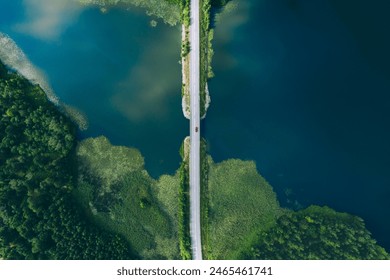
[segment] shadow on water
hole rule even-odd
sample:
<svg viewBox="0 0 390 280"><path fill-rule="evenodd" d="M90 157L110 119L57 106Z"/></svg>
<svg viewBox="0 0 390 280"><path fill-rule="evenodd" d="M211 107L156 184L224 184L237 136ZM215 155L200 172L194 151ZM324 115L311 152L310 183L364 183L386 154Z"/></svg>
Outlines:
<svg viewBox="0 0 390 280"><path fill-rule="evenodd" d="M210 21L210 25L209 27L213 29L216 27L216 16L224 10L224 6L232 0L212 0L211 3L212 4Z"/></svg>
<svg viewBox="0 0 390 280"><path fill-rule="evenodd" d="M216 26L216 16L223 11L223 7L212 7L211 9L210 26L208 26L212 29L214 29Z"/></svg>

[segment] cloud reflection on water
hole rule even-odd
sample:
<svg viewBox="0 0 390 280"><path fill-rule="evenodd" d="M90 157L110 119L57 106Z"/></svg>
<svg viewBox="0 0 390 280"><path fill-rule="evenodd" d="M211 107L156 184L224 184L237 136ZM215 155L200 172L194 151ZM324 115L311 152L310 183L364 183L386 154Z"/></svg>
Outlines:
<svg viewBox="0 0 390 280"><path fill-rule="evenodd" d="M84 8L77 0L23 0L23 5L25 13L25 20L19 23L14 26L15 30L43 40L50 40L57 39L66 28L68 26L75 20Z"/></svg>
<svg viewBox="0 0 390 280"><path fill-rule="evenodd" d="M114 90L114 94L111 100L112 104L128 119L132 122L137 122L147 119L164 119L169 117L172 105L168 104L174 95L180 95L181 73L180 66L178 62L180 58L180 32L171 32L170 28L163 26L158 31L159 40L157 44L145 46L137 64L128 70L128 73L125 79L119 82ZM178 60L171 60L174 56ZM171 71L174 67L178 71ZM176 110L180 110L179 106Z"/></svg>

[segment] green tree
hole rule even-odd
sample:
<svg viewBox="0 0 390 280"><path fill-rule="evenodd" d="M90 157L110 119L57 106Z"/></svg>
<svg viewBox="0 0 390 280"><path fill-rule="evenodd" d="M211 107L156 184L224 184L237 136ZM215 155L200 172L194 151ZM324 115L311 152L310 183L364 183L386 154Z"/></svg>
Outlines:
<svg viewBox="0 0 390 280"><path fill-rule="evenodd" d="M77 171L75 158L76 132L75 126L47 99L45 94L39 86L32 84L24 78L8 69L0 61L0 258L11 259L127 259L135 257L128 245L121 237L106 232L88 223L78 208L71 194Z"/></svg>
<svg viewBox="0 0 390 280"><path fill-rule="evenodd" d="M383 248L377 245L375 240L371 236L370 232L366 229L363 221L361 218L344 213L339 213L327 207L312 206L306 209L296 212L290 212L280 217L272 228L260 234L256 244L253 247L247 258L256 259L346 259L389 259L389 256Z"/></svg>

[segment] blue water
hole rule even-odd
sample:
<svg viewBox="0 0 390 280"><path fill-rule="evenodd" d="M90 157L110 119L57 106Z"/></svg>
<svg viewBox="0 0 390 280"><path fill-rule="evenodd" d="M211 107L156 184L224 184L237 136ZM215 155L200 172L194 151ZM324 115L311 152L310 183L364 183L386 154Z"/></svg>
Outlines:
<svg viewBox="0 0 390 280"><path fill-rule="evenodd" d="M212 101L202 132L208 140L211 155L217 161L233 158L255 160L262 175L272 184L283 206L295 208L305 207L311 204L328 205L339 211L344 211L361 216L379 243L390 251L390 222L386 218L390 213L390 127L390 43L388 34L390 1L335 0L236 0L239 5L235 12L219 18L216 29L214 69L216 76L209 84ZM139 148L145 157L147 170L154 176L175 171L181 162L178 152L181 142L188 133L188 124L181 112L180 31L179 27L170 28L160 23L156 28L150 28L150 18L139 12L114 9L104 15L97 9L87 9L71 18L55 38L41 38L22 31L16 27L28 17L20 0L12 1L0 0L0 31L9 34L26 53L32 62L45 72L56 93L62 100L84 112L89 119L90 127L80 137L106 135L113 143Z"/></svg>
<svg viewBox="0 0 390 280"><path fill-rule="evenodd" d="M31 20L25 11L21 1L12 1L0 0L0 31L8 34L26 54L32 63L44 71L55 92L62 101L77 108L87 116L90 124L89 129L81 134L82 138L103 135L107 136L113 144L130 146L139 149L145 158L146 167L152 176L157 177L161 174L175 172L180 164L179 148L184 138L188 133L188 121L184 119L181 109L181 66L178 62L180 58L180 45L181 35L179 26L172 28L160 23L154 29L150 25L151 18L139 11L128 11L114 8L104 15L96 8L89 8L82 11L79 16L64 16L61 20L65 22L56 36L46 37L18 29L19 23Z"/></svg>
<svg viewBox="0 0 390 280"><path fill-rule="evenodd" d="M379 243L390 251L390 222L386 218L390 213L390 53L390 38L388 34L390 1L335 1L323 0L303 1L271 0L255 1L241 0L235 13L222 17L217 24L216 33L214 68L216 76L209 84L212 97L212 104L204 125L204 130L213 158L218 161L233 157L255 160L259 171L271 184L277 192L282 205L294 208L305 207L312 204L328 205L336 209L361 216Z"/></svg>

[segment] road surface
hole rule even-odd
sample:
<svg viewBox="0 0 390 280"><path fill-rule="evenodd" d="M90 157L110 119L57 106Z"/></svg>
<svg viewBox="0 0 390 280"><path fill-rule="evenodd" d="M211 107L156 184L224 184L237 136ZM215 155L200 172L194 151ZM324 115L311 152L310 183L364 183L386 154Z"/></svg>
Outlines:
<svg viewBox="0 0 390 280"><path fill-rule="evenodd" d="M200 104L199 98L200 92L200 34L199 30L200 24L199 17L200 13L199 6L199 0L191 0L191 14L190 37L190 44L191 48L190 55L190 72L189 76L190 84L190 104L191 108L190 123L190 163L189 167L190 181L190 225L192 249L193 260L202 260L201 232L200 217L200 108L199 110Z"/></svg>

